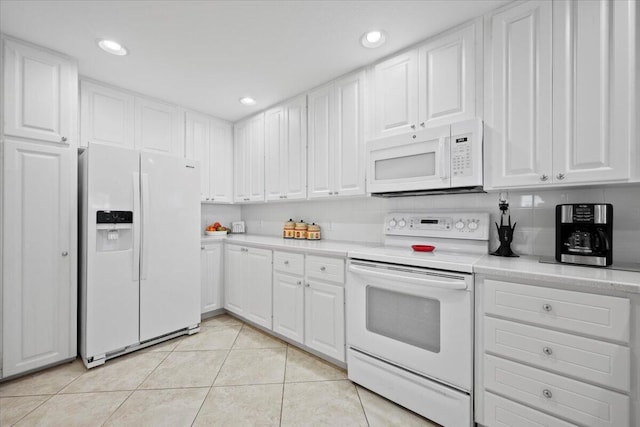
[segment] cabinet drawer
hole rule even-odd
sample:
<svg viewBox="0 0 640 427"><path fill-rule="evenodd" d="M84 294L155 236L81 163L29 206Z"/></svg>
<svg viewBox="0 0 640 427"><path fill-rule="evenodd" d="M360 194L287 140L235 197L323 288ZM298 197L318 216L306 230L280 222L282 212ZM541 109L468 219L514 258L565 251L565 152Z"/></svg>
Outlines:
<svg viewBox="0 0 640 427"><path fill-rule="evenodd" d="M307 277L340 283L344 283L345 277L345 264L344 259L315 256L307 256L306 265Z"/></svg>
<svg viewBox="0 0 640 427"><path fill-rule="evenodd" d="M538 411L503 398L490 393L485 393L484 398L485 417L484 424L488 426L497 427L576 427L576 425L561 420Z"/></svg>
<svg viewBox="0 0 640 427"><path fill-rule="evenodd" d="M304 255L285 252L274 251L274 270L281 272L287 273L300 276L304 275Z"/></svg>
<svg viewBox="0 0 640 427"><path fill-rule="evenodd" d="M613 427L629 425L629 400L628 396L537 369L489 355L485 355L484 382L486 390L509 396L527 405L555 415L561 416L581 425L592 427Z"/></svg>
<svg viewBox="0 0 640 427"><path fill-rule="evenodd" d="M518 284L493 280L484 280L484 289L485 309L486 313L579 333L626 343L629 342L630 327L629 323L630 304L628 299L622 298Z"/></svg>
<svg viewBox="0 0 640 427"><path fill-rule="evenodd" d="M488 317L485 320L485 351L494 353L584 380L628 392L630 388L630 351L627 347L540 328Z"/></svg>

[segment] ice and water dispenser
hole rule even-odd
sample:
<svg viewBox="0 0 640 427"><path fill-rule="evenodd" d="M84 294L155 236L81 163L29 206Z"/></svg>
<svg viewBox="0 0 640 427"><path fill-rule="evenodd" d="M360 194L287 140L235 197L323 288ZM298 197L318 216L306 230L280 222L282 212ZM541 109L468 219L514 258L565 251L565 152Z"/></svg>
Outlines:
<svg viewBox="0 0 640 427"><path fill-rule="evenodd" d="M132 249L133 245L133 211L97 211L96 227L97 231L96 241L97 245L96 250L98 252L119 251Z"/></svg>

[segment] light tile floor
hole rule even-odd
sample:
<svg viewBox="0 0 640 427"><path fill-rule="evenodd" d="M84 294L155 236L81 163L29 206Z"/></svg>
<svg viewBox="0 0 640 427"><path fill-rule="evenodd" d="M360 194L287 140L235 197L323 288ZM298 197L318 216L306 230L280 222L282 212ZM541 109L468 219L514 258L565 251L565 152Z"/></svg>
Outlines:
<svg viewBox="0 0 640 427"><path fill-rule="evenodd" d="M87 371L79 360L5 383L0 383L0 426L192 426L397 426L437 426L427 420L349 381L345 371L282 341L272 337L228 315L222 315L204 321L200 332L192 336L182 337L109 361L103 366Z"/></svg>

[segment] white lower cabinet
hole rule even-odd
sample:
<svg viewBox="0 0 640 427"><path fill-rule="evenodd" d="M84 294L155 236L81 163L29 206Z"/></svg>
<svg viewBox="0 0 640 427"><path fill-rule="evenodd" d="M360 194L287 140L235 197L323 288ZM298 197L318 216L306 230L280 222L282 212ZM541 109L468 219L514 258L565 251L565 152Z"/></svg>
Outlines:
<svg viewBox="0 0 640 427"><path fill-rule="evenodd" d="M277 272L274 272L273 293L273 331L300 343L304 342L304 289L303 285L304 277Z"/></svg>
<svg viewBox="0 0 640 427"><path fill-rule="evenodd" d="M268 329L272 329L272 250L232 245L227 245L225 249L225 301L224 308Z"/></svg>
<svg viewBox="0 0 640 427"><path fill-rule="evenodd" d="M2 243L2 377L8 377L68 359L76 356L77 303L77 227L76 202L77 182L75 175L77 160L76 148L5 140L0 146L3 150L2 173L3 190L2 227L4 231Z"/></svg>
<svg viewBox="0 0 640 427"><path fill-rule="evenodd" d="M215 242L213 243L205 243L201 245L201 313L207 313L219 309L223 307L222 288L222 242Z"/></svg>
<svg viewBox="0 0 640 427"><path fill-rule="evenodd" d="M305 344L309 347L340 361L345 361L345 334L344 311L344 287L321 282L317 280L307 279L305 291Z"/></svg>
<svg viewBox="0 0 640 427"><path fill-rule="evenodd" d="M479 275L476 281L479 298L476 322L476 423L487 426L556 426L621 427L630 425L630 396L633 392L629 326L631 321L628 298L593 294L538 286L533 283L516 283Z"/></svg>

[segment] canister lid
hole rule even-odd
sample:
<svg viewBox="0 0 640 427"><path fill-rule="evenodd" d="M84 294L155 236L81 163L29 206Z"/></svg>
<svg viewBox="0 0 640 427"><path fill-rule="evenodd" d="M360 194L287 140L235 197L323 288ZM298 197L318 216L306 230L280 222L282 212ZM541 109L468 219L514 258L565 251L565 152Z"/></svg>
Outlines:
<svg viewBox="0 0 640 427"><path fill-rule="evenodd" d="M310 231L320 231L320 226L314 223L310 225L308 227L309 232Z"/></svg>

